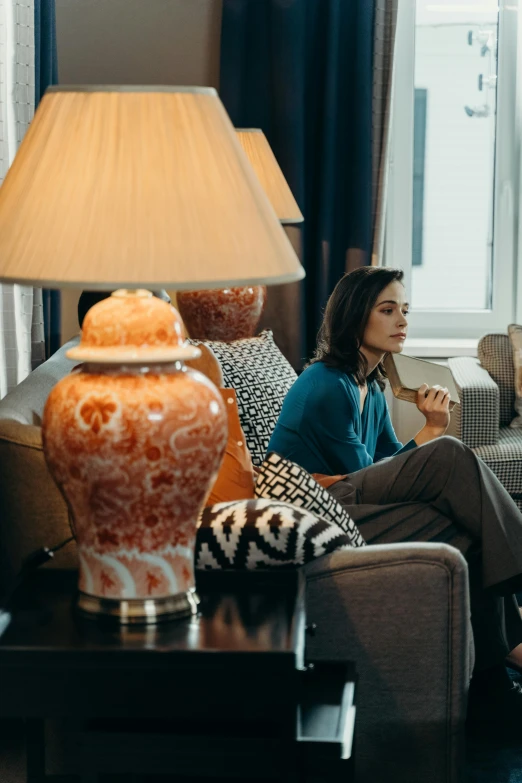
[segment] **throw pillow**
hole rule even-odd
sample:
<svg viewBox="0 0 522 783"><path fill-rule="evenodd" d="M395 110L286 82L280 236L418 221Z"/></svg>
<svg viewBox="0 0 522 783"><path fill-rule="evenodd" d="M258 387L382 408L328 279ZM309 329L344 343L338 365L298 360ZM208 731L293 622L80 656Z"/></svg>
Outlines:
<svg viewBox="0 0 522 783"><path fill-rule="evenodd" d="M522 326L512 324L508 326L508 332L512 348L513 355L514 375L515 403L514 404L516 415L510 423L510 427L517 428L522 427Z"/></svg>
<svg viewBox="0 0 522 783"><path fill-rule="evenodd" d="M318 557L339 549L351 549L350 539L337 525L286 503L263 499L253 499L219 504L203 509L199 517L196 541L195 561L197 569L254 569L270 567L293 567L303 565Z"/></svg>
<svg viewBox="0 0 522 783"><path fill-rule="evenodd" d="M272 451L263 463L256 481L255 491L256 497L270 498L289 503L296 507L303 508L315 515L331 522L338 526L348 537L352 546L357 547L365 546L366 544L355 522L339 502L306 471L298 465Z"/></svg>
<svg viewBox="0 0 522 783"><path fill-rule="evenodd" d="M254 474L252 462L240 424L235 392L233 389L219 389L226 407L228 418L228 438L225 452L218 475L205 504L207 506L222 502L252 498L254 497Z"/></svg>
<svg viewBox="0 0 522 783"><path fill-rule="evenodd" d="M296 373L277 347L270 330L265 330L255 337L228 342L190 340L195 346L202 342L210 347L220 362L224 380L224 387L235 388L241 425L254 465L260 465L265 457L269 441L280 413L284 398L297 377Z"/></svg>

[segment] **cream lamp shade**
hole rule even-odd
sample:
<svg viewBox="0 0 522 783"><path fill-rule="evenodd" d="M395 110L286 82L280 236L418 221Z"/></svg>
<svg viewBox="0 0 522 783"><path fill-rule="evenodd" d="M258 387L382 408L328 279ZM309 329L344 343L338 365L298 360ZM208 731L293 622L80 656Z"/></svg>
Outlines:
<svg viewBox="0 0 522 783"><path fill-rule="evenodd" d="M279 219L282 224L294 224L302 222L304 218L301 212L265 135L260 129L237 129L236 131L240 142L253 168Z"/></svg>
<svg viewBox="0 0 522 783"><path fill-rule="evenodd" d="M197 289L250 284L280 284L301 279L305 274L275 212L241 145L232 124L214 88L179 87L50 87L41 103L0 190L0 280L47 287L96 289L137 288Z"/></svg>

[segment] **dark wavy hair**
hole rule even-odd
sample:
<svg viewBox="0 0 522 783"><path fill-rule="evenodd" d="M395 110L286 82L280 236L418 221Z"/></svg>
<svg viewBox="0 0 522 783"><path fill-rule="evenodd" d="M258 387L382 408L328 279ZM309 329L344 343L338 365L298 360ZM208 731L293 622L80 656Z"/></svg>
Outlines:
<svg viewBox="0 0 522 783"><path fill-rule="evenodd" d="M363 267L343 276L337 284L327 302L321 326L318 333L316 350L310 364L320 361L330 367L337 368L353 375L357 383L361 386L376 380L380 388L384 389L385 370L381 362L366 378L368 363L360 349L370 313L383 289L393 282L403 282L403 270L383 267Z"/></svg>

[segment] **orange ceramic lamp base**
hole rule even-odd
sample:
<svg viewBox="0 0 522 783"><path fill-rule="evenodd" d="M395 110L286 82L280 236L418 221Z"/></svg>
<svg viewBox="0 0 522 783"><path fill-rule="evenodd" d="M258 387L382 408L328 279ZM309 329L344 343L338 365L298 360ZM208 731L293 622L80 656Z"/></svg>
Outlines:
<svg viewBox="0 0 522 783"><path fill-rule="evenodd" d="M200 352L183 342L180 316L171 306L143 292L119 292L91 308L85 319L80 345L67 356L85 362L54 387L46 403L43 420L43 440L47 464L71 511L79 554L79 608L88 614L113 616L123 623L138 622L145 623L195 613L197 604L194 575L194 552L197 518L220 465L227 438L227 418L219 391L204 375L186 367L182 359L195 357Z"/></svg>
<svg viewBox="0 0 522 783"><path fill-rule="evenodd" d="M177 306L190 336L195 339L207 340L230 341L254 336L266 302L266 286L246 286L215 289L177 292Z"/></svg>

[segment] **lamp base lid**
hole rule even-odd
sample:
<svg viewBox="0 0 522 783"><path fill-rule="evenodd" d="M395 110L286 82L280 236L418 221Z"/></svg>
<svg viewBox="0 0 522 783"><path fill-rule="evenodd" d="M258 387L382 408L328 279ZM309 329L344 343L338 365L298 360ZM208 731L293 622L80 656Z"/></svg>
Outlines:
<svg viewBox="0 0 522 783"><path fill-rule="evenodd" d="M79 346L69 349L66 353L67 358L77 361L100 364L140 364L169 363L177 361L183 361L198 358L202 353L197 347L189 345L176 347L144 347L128 346L106 347L90 347L78 345Z"/></svg>

